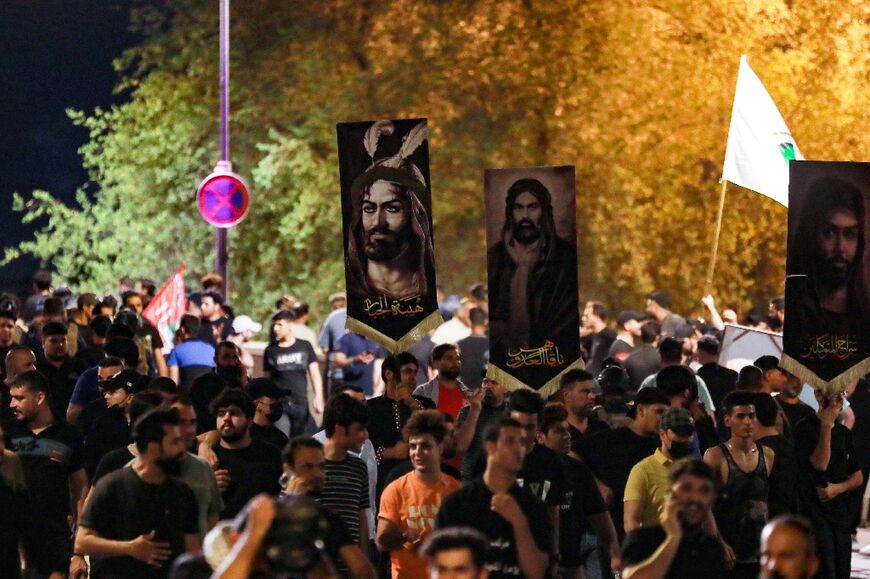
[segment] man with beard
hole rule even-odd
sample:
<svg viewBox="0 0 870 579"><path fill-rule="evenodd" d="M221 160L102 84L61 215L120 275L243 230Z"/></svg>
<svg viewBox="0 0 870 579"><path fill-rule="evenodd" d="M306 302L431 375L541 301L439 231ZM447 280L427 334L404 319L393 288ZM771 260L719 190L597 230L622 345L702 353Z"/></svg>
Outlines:
<svg viewBox="0 0 870 579"><path fill-rule="evenodd" d="M597 433L608 430L609 426L598 418L593 411L595 403L595 387L592 375L585 371L577 369L566 372L560 379L560 387L555 396L556 401L562 402L568 410L568 419L571 438L571 451L581 459L585 461L590 437Z"/></svg>
<svg viewBox="0 0 870 579"><path fill-rule="evenodd" d="M413 395L417 397L425 397L432 401L436 408L445 412L456 418L460 410L465 404L469 392L467 388L459 379L461 372L461 361L458 348L455 344L442 344L435 347L432 354L434 368L438 371L438 375L430 381L419 386L414 390Z"/></svg>
<svg viewBox="0 0 870 579"><path fill-rule="evenodd" d="M834 176L818 180L807 190L797 229L789 244L784 341L785 351L794 353L798 362L809 365L814 372L823 364L825 379L833 378L870 355L870 299L862 266L865 247L864 220L865 216L863 195L853 184ZM849 352L844 356L836 344L847 344Z"/></svg>
<svg viewBox="0 0 870 579"><path fill-rule="evenodd" d="M107 475L95 486L79 525L75 541L76 553L90 556L94 562L90 577L99 578L129 577L156 578L166 577L174 559L183 553L197 552L200 547L199 533L194 494L187 486L173 477L179 473L185 449L179 426L178 412L173 409L155 409L142 416L134 425L133 436L139 455L132 465Z"/></svg>
<svg viewBox="0 0 870 579"><path fill-rule="evenodd" d="M45 360L37 364L37 368L48 380L51 390L55 416L61 417L65 415L78 378L86 368L82 362L70 356L68 348L67 326L61 322L52 321L45 324L42 329L42 347Z"/></svg>
<svg viewBox="0 0 870 579"><path fill-rule="evenodd" d="M30 521L37 522L39 530L28 550L30 565L41 576L60 577L69 570L71 574L83 561L71 561L72 549L70 529L70 521L74 524L82 509L88 492L87 476L82 466L82 437L75 428L56 418L52 409L50 388L45 378L37 371L27 371L17 375L10 383L11 406L15 421L8 426L7 439L11 441L11 449L21 460L32 507L28 514ZM77 512L70 512L71 503Z"/></svg>
<svg viewBox="0 0 870 579"><path fill-rule="evenodd" d="M727 395L723 401L724 424L730 429L731 437L725 442L706 451L704 459L718 474L723 483L721 497L716 506L715 518L727 551L733 550L735 565L731 575L735 577L755 579L759 571L759 537L767 519L771 472L774 466L775 454L771 447L758 445L753 438L755 426L755 393L736 391Z"/></svg>
<svg viewBox="0 0 870 579"><path fill-rule="evenodd" d="M218 467L215 473L226 506L222 514L222 518L233 518L255 496L261 492L276 496L280 491L281 463L280 450L270 444L255 440L251 437L250 428L254 412L253 402L248 394L238 389L226 388L212 403L212 413L217 419L217 425L221 440L211 447L218 459Z"/></svg>
<svg viewBox="0 0 870 579"><path fill-rule="evenodd" d="M573 243L559 237L556 233L551 194L544 184L535 179L524 178L512 183L506 195L505 218L501 241L489 248L487 257L489 277L489 318L491 342L491 360L498 363L506 359L508 350L524 347L540 348L548 339L569 357L579 351L576 248Z"/></svg>
<svg viewBox="0 0 870 579"><path fill-rule="evenodd" d="M461 409L457 419L456 439L457 451L464 453L461 468L462 481L466 482L472 479L485 469L485 457L483 448L484 434L489 424L499 419L505 413L507 389L497 381L484 377L481 388L474 392L468 399L469 404Z"/></svg>
<svg viewBox="0 0 870 579"><path fill-rule="evenodd" d="M36 357L32 350L26 346L18 344L11 347L5 357L5 376L0 388L0 421L5 421L12 418L12 413L10 407L11 396L10 393L10 386L14 378L20 373L27 371L32 371L36 369Z"/></svg>
<svg viewBox="0 0 870 579"><path fill-rule="evenodd" d="M347 293L361 300L384 294L393 299L433 294L435 274L434 249L429 216L419 198L428 196L424 177L417 167L400 155L378 161L354 182L352 194L354 198L351 227L347 234Z"/></svg>
<svg viewBox="0 0 870 579"><path fill-rule="evenodd" d="M283 415L283 402L284 392L272 381L267 378L255 378L248 384L247 391L254 401L255 411L251 426L251 434L253 438L271 444L280 450L284 448L288 441L288 436L274 425Z"/></svg>
<svg viewBox="0 0 870 579"><path fill-rule="evenodd" d="M627 480L624 497L624 529L627 535L638 528L658 525L664 507L666 495L669 487L668 474L674 462L691 454L694 435L694 422L688 410L681 408L668 408L662 415L659 430L660 447L650 456L637 463L632 469Z"/></svg>
<svg viewBox="0 0 870 579"><path fill-rule="evenodd" d="M710 514L715 498L715 484L714 473L710 466L699 460L686 459L676 463L665 481L667 497L663 505L660 521L629 533L622 548L623 578L628 579L681 579L692 577L719 579L727 576L723 564L723 554L721 545L717 539L705 533L704 524Z"/></svg>

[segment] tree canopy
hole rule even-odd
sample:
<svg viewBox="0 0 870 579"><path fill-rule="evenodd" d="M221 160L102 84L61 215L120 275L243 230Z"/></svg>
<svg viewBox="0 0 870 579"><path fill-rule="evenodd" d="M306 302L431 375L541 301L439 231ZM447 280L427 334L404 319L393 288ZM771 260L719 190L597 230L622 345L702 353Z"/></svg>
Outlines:
<svg viewBox="0 0 870 579"><path fill-rule="evenodd" d="M870 19L866 3L848 0L833 6L823 0L686 1L440 0L435 2L355 0L288 3L275 0L250 0L232 3L231 142L234 170L250 179L253 206L247 220L230 232L230 301L241 311L264 315L279 294L290 291L316 304L344 284L334 124L347 120L428 117L438 279L448 290L460 292L485 276L482 170L489 167L565 164L576 165L582 299L597 299L615 307L638 307L647 291L667 288L680 310L698 309L712 241L723 157L739 58L743 52L777 104L807 159L861 160L870 156L868 99ZM212 0L177 0L140 5L131 12L131 25L143 40L115 61L126 103L104 110L71 112L72 121L90 130L90 140L80 151L91 182L82 185L75 206L65 206L44 190L15 198L25 220L48 218L34 239L6 252L9 259L24 251L49 260L75 288L110 288L122 274L164 280L183 261L194 274L210 270L213 230L198 217L193 191L218 158L218 12ZM745 310L783 292L786 210L763 196L734 187L729 190L714 287L718 302Z"/></svg>

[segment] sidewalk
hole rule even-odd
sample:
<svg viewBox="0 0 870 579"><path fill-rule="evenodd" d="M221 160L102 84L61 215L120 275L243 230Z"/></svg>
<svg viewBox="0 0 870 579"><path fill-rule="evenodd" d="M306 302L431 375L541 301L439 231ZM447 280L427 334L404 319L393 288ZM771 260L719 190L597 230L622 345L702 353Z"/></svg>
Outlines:
<svg viewBox="0 0 870 579"><path fill-rule="evenodd" d="M870 579L870 555L862 555L857 551L862 547L870 545L870 529L858 528L857 542L853 544L852 566L851 579Z"/></svg>

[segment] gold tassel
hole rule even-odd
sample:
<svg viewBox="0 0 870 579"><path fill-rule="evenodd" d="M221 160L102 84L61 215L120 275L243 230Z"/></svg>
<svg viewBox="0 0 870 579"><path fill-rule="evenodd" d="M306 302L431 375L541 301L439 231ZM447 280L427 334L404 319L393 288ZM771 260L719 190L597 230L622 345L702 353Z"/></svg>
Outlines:
<svg viewBox="0 0 870 579"><path fill-rule="evenodd" d="M348 317L346 323L346 328L350 331L355 332L377 342L392 353L400 352L405 350L419 341L430 331L435 329L444 322L439 310L435 310L412 329L398 340L393 339L370 326L352 317Z"/></svg>
<svg viewBox="0 0 870 579"><path fill-rule="evenodd" d="M491 363L487 365L487 378L495 381L504 386L509 390L526 389L534 389L507 372ZM576 361L564 369L556 376L543 385L542 387L536 390L542 397L546 398L558 390L561 378L566 372L577 369L585 369L585 364L580 357Z"/></svg>
<svg viewBox="0 0 870 579"><path fill-rule="evenodd" d="M870 372L870 357L864 360L840 374L830 381L825 381L812 371L798 361L784 353L783 353L780 360L780 366L814 388L821 391L827 396L833 395L845 389L846 386L862 377Z"/></svg>

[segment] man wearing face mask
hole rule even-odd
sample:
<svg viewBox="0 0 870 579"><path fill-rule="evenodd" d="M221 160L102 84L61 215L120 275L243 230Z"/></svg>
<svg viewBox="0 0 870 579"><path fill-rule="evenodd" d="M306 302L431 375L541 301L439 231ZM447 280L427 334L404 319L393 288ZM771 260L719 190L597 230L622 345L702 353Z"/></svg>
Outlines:
<svg viewBox="0 0 870 579"><path fill-rule="evenodd" d="M282 403L285 393L272 380L265 378L255 378L248 383L247 392L254 401L255 413L251 425L251 436L254 440L258 440L272 445L281 450L287 445L288 437L274 425L283 415L283 407Z"/></svg>
<svg viewBox="0 0 870 579"><path fill-rule="evenodd" d="M663 413L659 429L660 446L654 454L638 462L632 469L629 475L624 496L624 527L626 534L638 528L658 525L665 501L665 495L669 487L668 478L669 471L674 461L691 455L694 432L694 422L688 410L681 408L669 408Z"/></svg>
<svg viewBox="0 0 870 579"><path fill-rule="evenodd" d="M150 578L165 577L174 559L184 552L197 552L200 547L195 498L192 491L173 476L179 473L185 449L179 426L179 414L175 409L155 409L142 416L134 425L133 436L139 455L132 465L107 475L95 486L80 521L75 540L75 553L90 556L94 562L90 577L131 577Z"/></svg>

